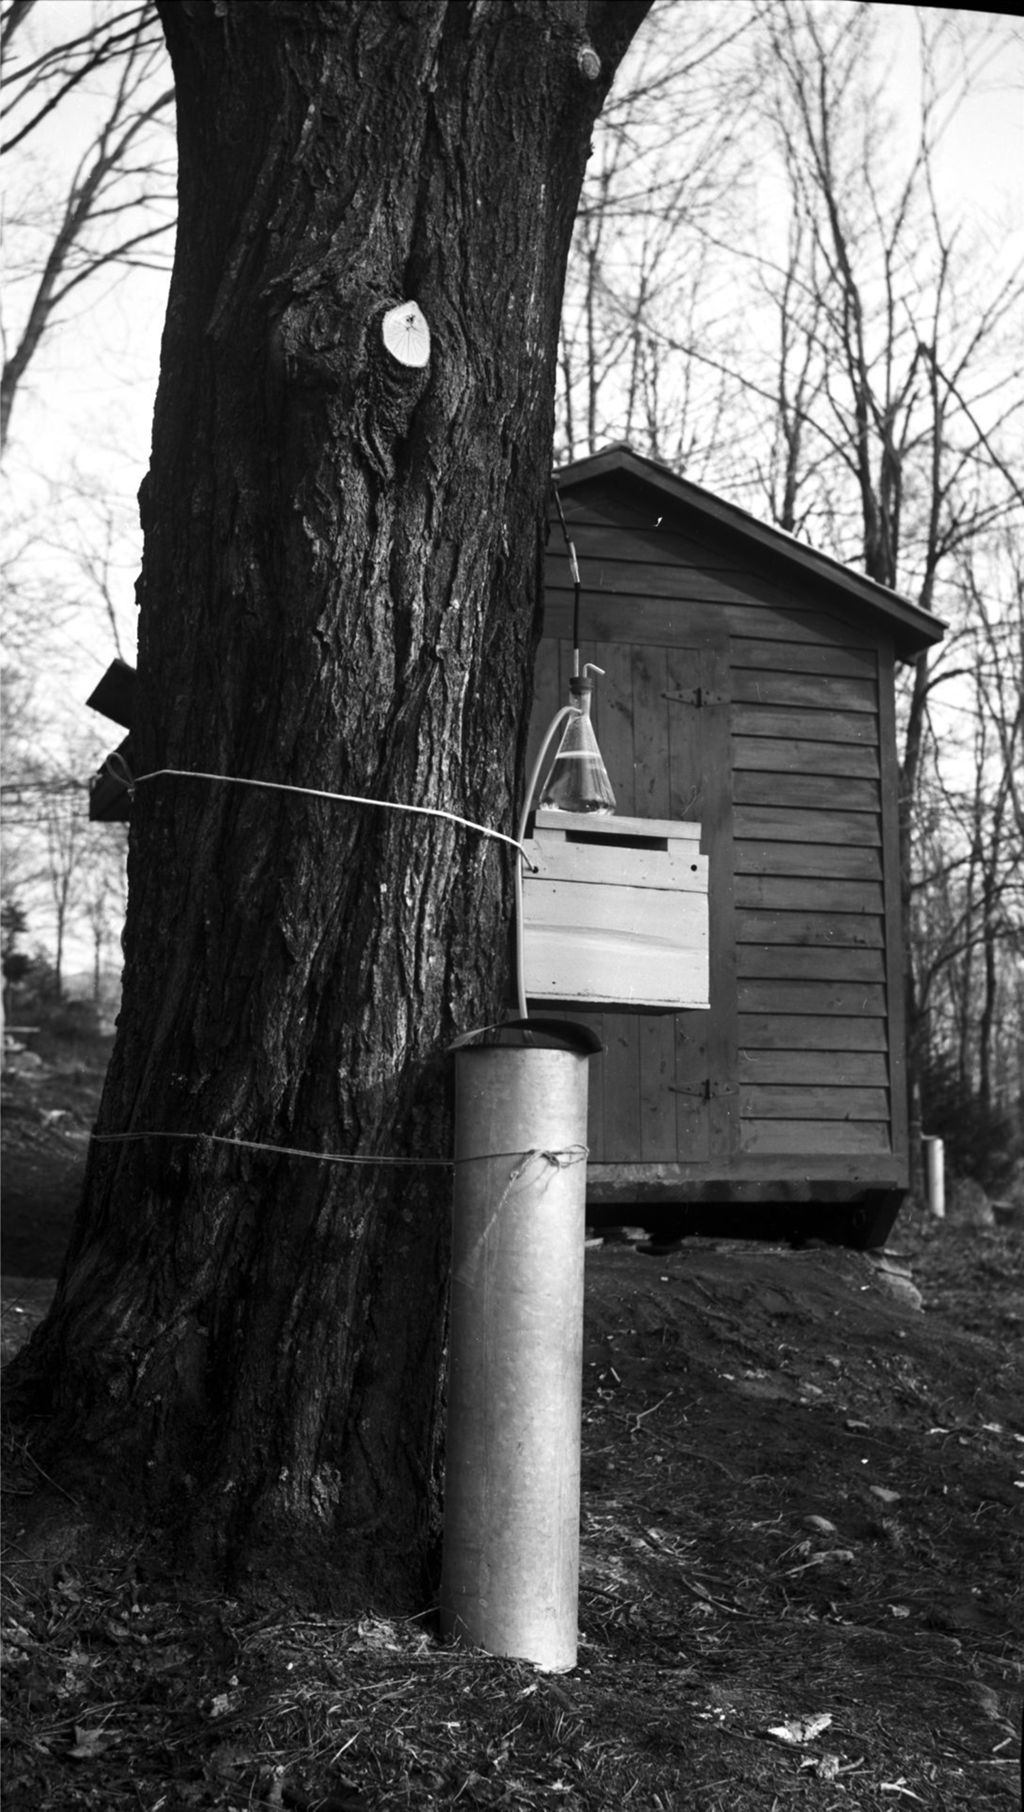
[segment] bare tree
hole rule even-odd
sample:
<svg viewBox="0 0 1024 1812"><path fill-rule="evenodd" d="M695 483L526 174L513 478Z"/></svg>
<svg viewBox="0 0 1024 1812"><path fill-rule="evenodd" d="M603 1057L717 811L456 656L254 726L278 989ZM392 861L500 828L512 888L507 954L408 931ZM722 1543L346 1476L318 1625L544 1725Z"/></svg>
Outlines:
<svg viewBox="0 0 1024 1812"><path fill-rule="evenodd" d="M94 1003L99 1007L103 998L104 977L122 931L127 903L125 862L126 852L126 825L106 824L96 828L99 834L93 837L88 871L81 889L80 916L91 938L93 959L92 988Z"/></svg>
<svg viewBox="0 0 1024 1812"><path fill-rule="evenodd" d="M1012 537L1001 537L1001 548L989 550L981 581L973 558L962 577L972 612L960 640L967 658L956 710L946 707L941 728L928 734L925 756L927 772L914 818L915 855L911 929L929 1063L954 1053L958 1080L985 1110L1020 1111L1021 1101L1018 1055L1022 1036L1016 978L1024 948L1024 820L1021 815L1020 775L1024 751L1024 618L1019 552ZM958 721L965 729L958 737L951 726Z"/></svg>
<svg viewBox="0 0 1024 1812"><path fill-rule="evenodd" d="M76 712L82 708L82 672L102 671L112 652L130 661L134 655L135 624L134 591L138 553L137 503L115 491L113 483L79 467L77 461L51 482L34 486L32 496L11 512L4 526L4 641L7 658L22 677L22 685L42 691L57 677L74 679Z"/></svg>
<svg viewBox="0 0 1024 1812"><path fill-rule="evenodd" d="M26 47L26 24L33 12L33 0L10 0L3 14L5 152L24 152L48 131L68 99L105 84L95 135L75 165L63 197L48 207L40 203L38 187L26 185L24 198L11 204L7 239L32 238L32 249L8 267L7 304L17 317L15 326L5 329L3 370L0 376L0 450L6 447L14 398L43 342L68 316L68 305L84 285L102 277L115 281L133 267L162 261L160 247L174 227L173 150L169 131L173 90L158 20L148 0L126 7L100 5L90 30L44 48Z"/></svg>
<svg viewBox="0 0 1024 1812"><path fill-rule="evenodd" d="M560 337L558 451L564 458L595 451L609 439L628 438L652 455L679 463L703 456L714 406L716 377L709 384L691 368L682 387L676 372L665 382L665 337L702 318L706 293L715 283L699 228L709 229L750 155L744 145L742 96L745 80L736 52L755 16L745 1L722 14L661 1L654 9L654 27L634 49L620 85L598 127L574 235Z"/></svg>
<svg viewBox="0 0 1024 1812"><path fill-rule="evenodd" d="M119 887L110 884L116 865L110 862L116 837L108 835L109 827L89 824L87 775L99 762L101 745L96 735L79 732L63 739L51 732L47 740L39 735L9 751L2 788L3 812L3 857L7 884L30 911L33 925L51 956L55 989L59 997L64 990L69 942L91 935L89 906L102 878L107 917L111 922Z"/></svg>
<svg viewBox="0 0 1024 1812"><path fill-rule="evenodd" d="M70 922L81 902L88 841L87 799L84 787L73 787L56 780L41 786L37 798L45 857L44 882L52 915L55 983L58 997L63 996L65 976L65 948Z"/></svg>

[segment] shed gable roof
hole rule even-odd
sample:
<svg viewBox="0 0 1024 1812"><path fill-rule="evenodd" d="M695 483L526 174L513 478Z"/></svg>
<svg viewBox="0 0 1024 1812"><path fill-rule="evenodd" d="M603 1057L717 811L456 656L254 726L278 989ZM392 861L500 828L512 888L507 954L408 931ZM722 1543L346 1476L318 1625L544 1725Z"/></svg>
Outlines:
<svg viewBox="0 0 1024 1812"><path fill-rule="evenodd" d="M668 508L713 531L739 540L763 566L784 569L845 596L855 610L889 629L900 659L912 659L943 638L945 625L931 613L785 531L768 524L659 463L635 453L626 443L616 443L589 457L561 467L555 474L561 496L580 486L603 479L624 479L632 490L644 486L662 513Z"/></svg>

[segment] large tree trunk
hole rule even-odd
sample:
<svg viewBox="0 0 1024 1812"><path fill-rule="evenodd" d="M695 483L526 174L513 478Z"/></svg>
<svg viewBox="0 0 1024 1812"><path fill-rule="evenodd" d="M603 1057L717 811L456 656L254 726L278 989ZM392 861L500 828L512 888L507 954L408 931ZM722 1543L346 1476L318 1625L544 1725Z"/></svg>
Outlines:
<svg viewBox="0 0 1024 1812"><path fill-rule="evenodd" d="M511 831L532 668L563 274L591 125L646 0L524 0L498 5L450 0L165 0L161 10L179 92L180 220L144 517L136 771L180 768L433 806ZM15 1401L47 1416L47 1463L179 1521L194 1553L239 1567L273 1550L281 1567L332 1568L335 1600L419 1593L437 1526L436 1457L450 1183L446 1043L502 1007L512 858L507 847L448 821L195 779L161 777L139 786L133 802L124 1010L97 1131L131 1140L94 1143L83 1205L51 1315L17 1365ZM382 344L384 311L412 298L433 335L429 367L405 367ZM254 1149L254 1143L374 1160L355 1166Z"/></svg>

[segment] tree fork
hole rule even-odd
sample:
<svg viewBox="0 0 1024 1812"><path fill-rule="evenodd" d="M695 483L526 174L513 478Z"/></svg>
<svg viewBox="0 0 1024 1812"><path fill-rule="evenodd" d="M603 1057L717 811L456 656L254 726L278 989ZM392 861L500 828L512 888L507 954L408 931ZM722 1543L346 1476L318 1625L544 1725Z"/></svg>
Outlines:
<svg viewBox="0 0 1024 1812"><path fill-rule="evenodd" d="M521 0L516 6L309 0L167 0L160 8L179 93L180 219L143 516L138 716L132 739L140 775L171 767L430 805L502 830L512 826L530 688L550 457L558 322L566 259L591 126L647 0ZM52 1313L13 1365L10 1398L56 1476L177 1525L195 1558L242 1571L267 1555L341 1601L422 1602L438 1519L437 1462L449 1200L446 1043L500 1010L510 895L508 850L450 822L166 776L138 786L133 807L123 1012L97 1127L90 1168ZM380 328L387 310L411 300L433 336L429 366L407 369L386 350ZM266 1153L256 1144L380 1160L354 1166Z"/></svg>

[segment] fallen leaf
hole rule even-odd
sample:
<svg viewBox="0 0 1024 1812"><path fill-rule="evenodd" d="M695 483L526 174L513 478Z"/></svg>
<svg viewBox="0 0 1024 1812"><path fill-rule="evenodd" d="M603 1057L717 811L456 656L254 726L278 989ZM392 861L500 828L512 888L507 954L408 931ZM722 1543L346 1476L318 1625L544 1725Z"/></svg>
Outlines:
<svg viewBox="0 0 1024 1812"><path fill-rule="evenodd" d="M1006 1725L1007 1721L1003 1713L1002 1706L998 1696L991 1688L981 1682L972 1682L970 1690L973 1697L986 1715L994 1721L1002 1725Z"/></svg>
<svg viewBox="0 0 1024 1812"><path fill-rule="evenodd" d="M836 1525L827 1519L818 1515L810 1514L803 1517L803 1526L825 1535L835 1535L837 1531Z"/></svg>
<svg viewBox="0 0 1024 1812"><path fill-rule="evenodd" d="M119 1742L118 1735L99 1729L90 1729L76 1725L74 1729L75 1743L67 1752L69 1757L83 1760L96 1759Z"/></svg>
<svg viewBox="0 0 1024 1812"><path fill-rule="evenodd" d="M840 1771L840 1758L832 1753L818 1756L808 1756L800 1764L800 1770L809 1770L818 1778L831 1781L836 1779Z"/></svg>
<svg viewBox="0 0 1024 1812"><path fill-rule="evenodd" d="M211 1721L216 1721L234 1712L241 1702L242 1695L237 1692L226 1692L213 1696L203 1708Z"/></svg>
<svg viewBox="0 0 1024 1812"><path fill-rule="evenodd" d="M767 1734L787 1744L800 1745L811 1741L831 1725L831 1714L821 1713L801 1719L791 1719L778 1726L768 1727Z"/></svg>
<svg viewBox="0 0 1024 1812"><path fill-rule="evenodd" d="M399 1639L398 1626L388 1619L370 1617L358 1622L357 1633L362 1642L369 1648L391 1652L399 1650L402 1645Z"/></svg>
<svg viewBox="0 0 1024 1812"><path fill-rule="evenodd" d="M224 1744L215 1749L207 1760L204 1771L208 1778L216 1778L229 1780L241 1769L250 1765L253 1759L247 1749L234 1744Z"/></svg>
<svg viewBox="0 0 1024 1812"><path fill-rule="evenodd" d="M876 1485L869 1487L870 1494L874 1496L887 1505L899 1502L901 1497L900 1493L885 1487Z"/></svg>
<svg viewBox="0 0 1024 1812"><path fill-rule="evenodd" d="M787 1570L787 1577L797 1574L812 1567L821 1566L833 1562L848 1564L853 1562L855 1558L853 1551L848 1549L837 1548L822 1551L813 1555L799 1566Z"/></svg>

